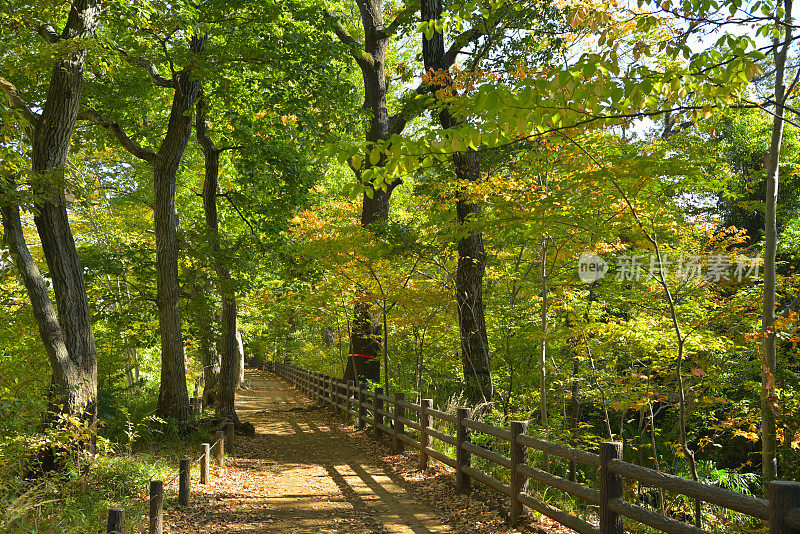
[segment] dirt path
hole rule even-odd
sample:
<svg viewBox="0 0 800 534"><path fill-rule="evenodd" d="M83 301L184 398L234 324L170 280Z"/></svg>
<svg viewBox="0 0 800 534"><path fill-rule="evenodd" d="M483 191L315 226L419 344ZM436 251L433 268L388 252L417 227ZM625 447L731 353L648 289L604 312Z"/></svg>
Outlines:
<svg viewBox="0 0 800 534"><path fill-rule="evenodd" d="M420 534L450 532L449 528L438 522L434 511L415 499L398 476L374 459L381 457L374 442L365 436L342 432L334 418L270 373L248 369L247 378L252 381L253 389L238 393L237 407L241 420L254 423L256 437L236 436L234 457L228 457L224 476L212 476L212 483L202 487L193 476L192 503L182 511L171 505L165 515L165 533L241 533L264 532L321 533L411 533Z"/></svg>

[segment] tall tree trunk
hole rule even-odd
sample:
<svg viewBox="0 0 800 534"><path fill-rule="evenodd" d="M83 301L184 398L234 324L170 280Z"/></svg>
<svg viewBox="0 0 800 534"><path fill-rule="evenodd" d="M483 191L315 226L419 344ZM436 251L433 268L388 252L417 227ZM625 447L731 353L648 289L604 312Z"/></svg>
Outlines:
<svg viewBox="0 0 800 534"><path fill-rule="evenodd" d="M540 313L541 339L539 345L539 383L540 405L540 416L541 424L545 431L545 440L549 435L549 422L547 404L547 373L546 360L548 323L547 319L549 303L548 294L547 251L547 239L543 236L541 244L541 293L542 301ZM542 457L543 461L543 468L548 471L550 467L549 457L548 453L544 452Z"/></svg>
<svg viewBox="0 0 800 534"><path fill-rule="evenodd" d="M69 223L63 189L64 167L79 108L83 82L83 70L86 52L80 47L56 62L53 68L47 97L40 116L34 115L16 94L16 90L7 82L0 84L1 88L12 100L12 106L20 108L31 121L33 189L42 200L37 201L35 222L53 284L56 303L55 309L49 297L47 286L25 243L18 206L14 202L2 206L4 237L11 250L29 295L35 316L53 370L50 408L81 417L94 429L97 415L97 373L95 340L91 329L90 314L83 273ZM48 39L53 42L69 39L84 39L94 35L100 10L98 0L78 0L72 4L61 35L51 34ZM12 90L17 99L12 99Z"/></svg>
<svg viewBox="0 0 800 534"><path fill-rule="evenodd" d="M787 55L792 41L792 0L784 0L784 20L776 19L776 25L782 25L785 33L783 41L775 39L773 53L775 68L774 94L775 110L773 121L773 128L768 156L766 179L765 221L764 277L762 320L762 332L764 336L762 343L763 361L761 406L762 424L762 473L765 489L768 482L777 478L776 437L776 423L774 410L776 405L774 376L777 364L774 326L775 312L776 273L775 268L777 241L776 215L779 181L779 159L784 127L784 106L787 96L784 84Z"/></svg>
<svg viewBox="0 0 800 534"><path fill-rule="evenodd" d="M166 133L156 153L139 145L125 133L121 126L91 109L86 110L89 119L109 130L126 150L153 166L154 184L154 201L153 208L156 251L157 303L161 344L161 378L156 414L161 417L169 417L183 422L190 416L181 320L179 303L180 297L180 284L178 268L179 245L177 237L178 220L175 199L177 172L192 130L192 114L201 89L201 82L193 76L192 67L186 67L169 79L153 73L152 65L148 71L158 85L171 88L174 92ZM189 47L190 54L204 54L206 37L194 35L190 38Z"/></svg>
<svg viewBox="0 0 800 534"><path fill-rule="evenodd" d="M202 93L197 105L196 134L204 156L205 166L203 193L203 202L206 226L211 243L214 267L216 272L221 301L222 344L222 354L218 386L219 399L216 408L216 415L223 419L239 422L235 409L235 395L238 384L239 350L239 341L237 337L237 308L235 294L232 285L232 276L220 253L220 238L217 205L220 151L208 136L207 114L208 104L205 97Z"/></svg>
<svg viewBox="0 0 800 534"><path fill-rule="evenodd" d="M236 335L235 333L237 351L236 384L237 388L243 384L244 380L245 359L245 355L243 341L241 334L237 327Z"/></svg>
<svg viewBox="0 0 800 534"><path fill-rule="evenodd" d="M208 407L215 406L218 398L218 384L220 369L220 356L215 341L211 336L203 335L201 338L201 358L203 366L203 406ZM208 330L214 330L210 327L213 316L205 320Z"/></svg>
<svg viewBox="0 0 800 534"><path fill-rule="evenodd" d="M154 166L154 220L156 251L157 291L156 301L158 307L161 343L161 379L156 414L162 417L172 417L180 421L186 420L189 415L188 391L186 384L185 358L180 310L180 285L178 269L179 244L177 239L178 217L175 201L176 180L178 169L192 130L192 113L201 88L200 81L191 77L191 72L187 70L177 75L175 91L166 134L160 146ZM192 36L189 50L199 54L204 52L205 37Z"/></svg>
<svg viewBox="0 0 800 534"><path fill-rule="evenodd" d="M364 32L363 50L355 51L356 46L361 47L336 20L335 32L342 42L353 48L353 57L361 69L365 95L364 108L372 114L365 138L369 144L390 138L391 122L387 108L385 67L386 51L390 36L385 33L382 9L383 0L356 0L361 16ZM344 375L345 380L360 381L364 379L380 381L381 319L369 303L361 302L354 306L354 318L350 338L350 346L347 364ZM363 227L375 227L388 221L391 192L398 182L389 185L386 190L378 189L370 196L363 194L360 222ZM352 169L358 181L362 181L362 169ZM375 167L383 167L386 159L382 157ZM364 161L369 164L369 157Z"/></svg>
<svg viewBox="0 0 800 534"><path fill-rule="evenodd" d="M579 377L579 360L578 353L575 346L577 342L573 341L568 341L569 350L572 354L573 362L571 382L570 390L571 390L569 430L570 430L571 445L576 448L578 447L578 436L579 438L578 428L579 408L580 408L578 396L579 392L579 387L578 383ZM572 459L569 464L569 480L574 482L576 479L576 462Z"/></svg>
<svg viewBox="0 0 800 534"><path fill-rule="evenodd" d="M459 241L455 293L458 310L462 363L468 398L474 402L491 400L493 394L490 370L490 361L482 295L486 256L481 231L470 230ZM426 72L431 73L442 71L446 72L449 67L446 63L443 35L436 31L430 39L423 35L423 56ZM461 183L479 181L481 176L480 155L471 149L464 153L453 154L456 179ZM480 205L469 198L463 187L458 194L456 208L458 222L462 225L472 222L480 215ZM442 0L421 0L422 21L439 20L442 14ZM442 128L451 128L460 124L445 106L438 114ZM452 80L447 76L441 84L431 88L437 90L452 87Z"/></svg>

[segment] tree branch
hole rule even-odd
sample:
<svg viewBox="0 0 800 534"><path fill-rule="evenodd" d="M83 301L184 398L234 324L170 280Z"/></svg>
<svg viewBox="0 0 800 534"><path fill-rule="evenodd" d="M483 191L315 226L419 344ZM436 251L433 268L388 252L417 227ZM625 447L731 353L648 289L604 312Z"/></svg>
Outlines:
<svg viewBox="0 0 800 534"><path fill-rule="evenodd" d="M174 79L161 75L154 63L146 58L139 56L134 56L127 50L121 47L115 47L117 51L123 55L130 64L144 68L148 73L156 86L171 88L175 88Z"/></svg>
<svg viewBox="0 0 800 534"><path fill-rule="evenodd" d="M424 94L430 91L429 86L425 83L420 83L414 91L408 94L403 103L399 112L389 117L389 135L399 135L403 130L408 121L419 115L422 111L422 106L415 100L414 96Z"/></svg>
<svg viewBox="0 0 800 534"><path fill-rule="evenodd" d="M420 1L411 1L406 4L404 8L398 12L394 19L382 30L384 36L389 37L395 34L403 24L413 20L414 15L420 10Z"/></svg>
<svg viewBox="0 0 800 534"><path fill-rule="evenodd" d="M231 205L237 213L241 219L245 222L250 229L251 233L258 243L262 251L266 250L265 249L264 245L253 226L247 218L239 208L234 202L228 193L218 193L217 196L225 198Z"/></svg>
<svg viewBox="0 0 800 534"><path fill-rule="evenodd" d="M157 155L152 151L141 146L128 136L119 124L107 118L89 107L85 112L81 113L81 117L101 126L111 132L120 143L122 147L136 157L152 164L157 160Z"/></svg>
<svg viewBox="0 0 800 534"><path fill-rule="evenodd" d="M363 46L347 32L345 28L336 16L327 9L324 12L326 18L332 21L334 32L342 43L349 47L351 55L361 68L371 68L373 64L373 60L372 56L363 50Z"/></svg>
<svg viewBox="0 0 800 534"><path fill-rule="evenodd" d="M53 44L57 43L61 38L52 26L48 24L39 24L34 28L38 34L44 38L48 43Z"/></svg>
<svg viewBox="0 0 800 534"><path fill-rule="evenodd" d="M1 76L0 77L0 92L4 93L8 99L9 105L12 109L16 109L22 112L27 122L28 122L33 126L35 126L40 116L32 111L19 94L15 86L10 82Z"/></svg>
<svg viewBox="0 0 800 534"><path fill-rule="evenodd" d="M455 36L453 43L450 48L446 51L443 59L444 65L447 69L451 68L454 64L458 55L462 50L462 49L482 36L486 35L485 31L475 26Z"/></svg>

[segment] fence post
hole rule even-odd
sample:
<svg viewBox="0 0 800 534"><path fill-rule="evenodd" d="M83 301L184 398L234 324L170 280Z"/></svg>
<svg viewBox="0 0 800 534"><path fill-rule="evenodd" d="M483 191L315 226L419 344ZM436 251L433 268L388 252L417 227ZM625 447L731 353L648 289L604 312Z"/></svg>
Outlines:
<svg viewBox="0 0 800 534"><path fill-rule="evenodd" d="M366 392L368 389L366 383L362 382L359 386L358 393L358 429L361 430L365 428L366 424L367 411Z"/></svg>
<svg viewBox="0 0 800 534"><path fill-rule="evenodd" d="M346 387L345 412L348 424L350 423L351 411L351 393L353 390L354 382L348 379Z"/></svg>
<svg viewBox="0 0 800 534"><path fill-rule="evenodd" d="M223 431L216 431L217 445L217 464L219 468L224 468L224 450L225 440Z"/></svg>
<svg viewBox="0 0 800 534"><path fill-rule="evenodd" d="M599 492L600 496L599 517L599 528L600 534L623 534L623 521L620 515L609 510L608 503L615 498L621 498L623 494L623 481L622 476L609 473L608 467L611 460L622 458L623 446L621 442L609 442L600 443Z"/></svg>
<svg viewBox="0 0 800 534"><path fill-rule="evenodd" d="M108 509L107 530L108 533L123 533L124 525L124 509L116 507L113 507Z"/></svg>
<svg viewBox="0 0 800 534"><path fill-rule="evenodd" d="M374 406L374 422L375 436L377 440L381 439L383 435L383 431L378 427L383 426L383 414L379 413L379 411L383 411L383 399L379 398L379 396L383 395L383 387L376 387L374 391L375 394L373 408Z"/></svg>
<svg viewBox="0 0 800 534"><path fill-rule="evenodd" d="M149 534L162 534L163 530L163 481L159 480L151 480L150 483L149 518Z"/></svg>
<svg viewBox="0 0 800 534"><path fill-rule="evenodd" d="M209 461L210 451L210 444L206 443L202 443L202 453L200 468L200 484L207 484L208 482L209 467L210 459Z"/></svg>
<svg viewBox="0 0 800 534"><path fill-rule="evenodd" d="M397 418L405 418L405 407L400 404L405 401L405 394L402 392L395 392L394 417L394 450L401 453L404 449L404 443L399 436L404 433L404 423L400 422Z"/></svg>
<svg viewBox="0 0 800 534"><path fill-rule="evenodd" d="M518 471L519 466L528 463L528 448L518 443L518 436L527 434L528 428L528 421L511 421L510 425L511 435L511 473L510 477L511 487L511 507L510 520L511 526L516 526L519 519L525 512L524 507L519 500L519 494L527 491L528 485L528 480L526 476L520 474Z"/></svg>
<svg viewBox="0 0 800 534"><path fill-rule="evenodd" d="M787 524L786 516L789 511L800 507L800 483L789 481L771 481L769 485L770 517L770 534L800 534L800 530L793 528Z"/></svg>
<svg viewBox="0 0 800 534"><path fill-rule="evenodd" d="M330 408L334 416L338 414L338 410L336 392L335 379L332 377L328 377L329 395Z"/></svg>
<svg viewBox="0 0 800 534"><path fill-rule="evenodd" d="M190 486L190 458L184 458L180 460L179 467L179 504L183 506L188 506L189 502Z"/></svg>
<svg viewBox="0 0 800 534"><path fill-rule="evenodd" d="M233 422L227 422L224 426L225 439L225 443L227 450L229 454L234 452L234 441L235 427Z"/></svg>
<svg viewBox="0 0 800 534"><path fill-rule="evenodd" d="M470 415L470 408L457 408L457 415L456 442L456 493L466 494L470 492L471 480L469 476L463 472L463 467L470 467L471 463L471 456L469 452L463 448L463 443L471 442L471 432L464 424L464 419L468 419Z"/></svg>
<svg viewBox="0 0 800 534"><path fill-rule="evenodd" d="M429 414L426 413L426 409L431 409L433 405L432 399L421 399L420 406L421 406L419 419L420 423L420 465L422 469L427 469L428 465L428 456L426 449L431 447L432 443L432 438L427 432L428 429L432 428L432 419Z"/></svg>

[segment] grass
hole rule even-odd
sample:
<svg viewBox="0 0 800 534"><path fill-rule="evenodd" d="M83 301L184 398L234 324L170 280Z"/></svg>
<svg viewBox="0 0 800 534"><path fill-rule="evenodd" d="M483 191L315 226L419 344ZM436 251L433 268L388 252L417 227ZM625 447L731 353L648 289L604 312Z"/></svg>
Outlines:
<svg viewBox="0 0 800 534"><path fill-rule="evenodd" d="M147 522L149 483L152 479L170 480L177 472L179 459L185 456L196 458L200 452L202 442L212 442L211 433L202 420L180 427L174 423L144 415L137 422L116 426L125 430L113 440L99 436L96 456L64 454L61 463L63 468L43 474L38 468L35 451L53 446L66 451L83 431L71 421L53 431L8 434L0 443L0 511L0 532L15 534L105 533L108 508L117 505L125 510L126 520L125 533L136 533ZM175 485L165 488L168 497L178 489Z"/></svg>

